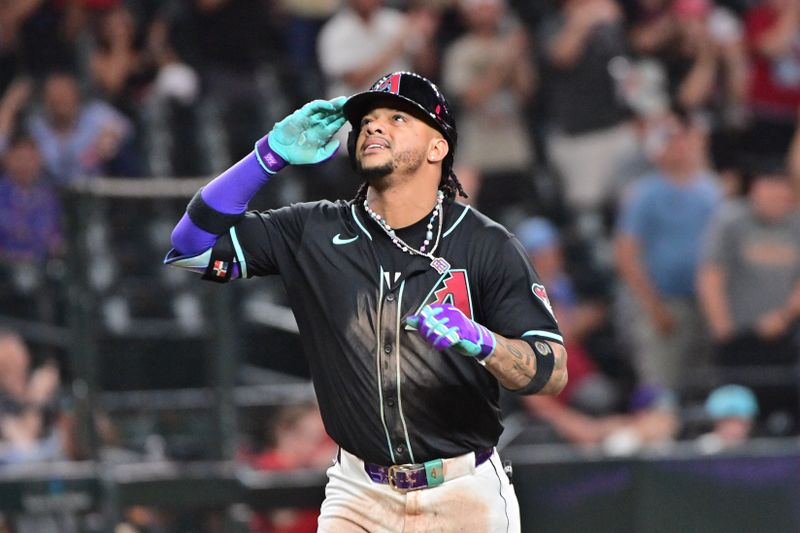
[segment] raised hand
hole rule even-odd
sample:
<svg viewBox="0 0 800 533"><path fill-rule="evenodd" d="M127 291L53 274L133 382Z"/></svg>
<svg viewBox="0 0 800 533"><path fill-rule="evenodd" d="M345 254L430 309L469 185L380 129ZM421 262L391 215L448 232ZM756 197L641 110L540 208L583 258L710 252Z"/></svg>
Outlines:
<svg viewBox="0 0 800 533"><path fill-rule="evenodd" d="M320 163L332 157L336 152L341 142L333 137L346 121L342 109L347 97L339 97L331 100L315 100L306 104L276 124L269 134L268 139L269 148L289 164L299 165Z"/></svg>

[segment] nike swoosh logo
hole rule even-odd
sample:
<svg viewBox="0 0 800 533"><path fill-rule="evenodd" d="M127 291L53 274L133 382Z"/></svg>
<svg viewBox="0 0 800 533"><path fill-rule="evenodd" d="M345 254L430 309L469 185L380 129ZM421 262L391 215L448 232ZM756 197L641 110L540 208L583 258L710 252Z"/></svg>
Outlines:
<svg viewBox="0 0 800 533"><path fill-rule="evenodd" d="M341 245L348 244L353 242L359 238L359 234L351 238L343 238L339 235L341 234L336 234L332 239L332 243L335 245Z"/></svg>

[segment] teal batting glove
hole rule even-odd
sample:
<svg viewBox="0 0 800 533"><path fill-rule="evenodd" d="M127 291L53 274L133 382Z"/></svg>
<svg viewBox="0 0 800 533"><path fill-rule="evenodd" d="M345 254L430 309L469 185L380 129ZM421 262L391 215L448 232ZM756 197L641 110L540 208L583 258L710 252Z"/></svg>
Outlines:
<svg viewBox="0 0 800 533"><path fill-rule="evenodd" d="M343 96L329 100L315 100L306 104L276 124L267 137L269 149L276 154L288 164L301 165L321 163L333 157L339 148L340 141L333 137L346 121L342 109L347 98Z"/></svg>

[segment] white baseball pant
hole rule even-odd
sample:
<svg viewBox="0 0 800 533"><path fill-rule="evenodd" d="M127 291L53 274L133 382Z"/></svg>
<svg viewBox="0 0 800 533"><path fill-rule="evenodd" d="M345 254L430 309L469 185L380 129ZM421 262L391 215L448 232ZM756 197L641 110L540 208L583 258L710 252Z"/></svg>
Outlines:
<svg viewBox="0 0 800 533"><path fill-rule="evenodd" d="M318 533L452 533L520 533L519 506L514 489L503 469L496 450L488 460L476 467L474 452L444 461L445 481L441 485L403 493L385 484L377 483L370 478L365 470L363 461L342 449L338 460L327 472L329 478L318 524Z"/></svg>

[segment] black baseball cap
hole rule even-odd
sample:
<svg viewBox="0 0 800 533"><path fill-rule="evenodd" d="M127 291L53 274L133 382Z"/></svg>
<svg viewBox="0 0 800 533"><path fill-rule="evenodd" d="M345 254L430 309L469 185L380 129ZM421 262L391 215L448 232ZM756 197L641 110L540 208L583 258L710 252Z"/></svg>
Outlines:
<svg viewBox="0 0 800 533"><path fill-rule="evenodd" d="M425 77L411 72L400 71L387 74L375 82L368 90L351 96L344 105L343 110L345 116L357 132L361 118L367 113L378 100L387 98L394 99L412 106L422 112L423 116L429 119L430 124L442 133L448 142L450 149L449 157L454 154L457 140L456 123L449 104L437 86Z"/></svg>

